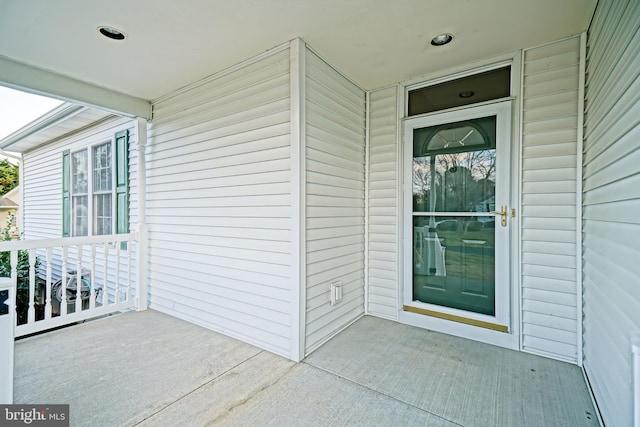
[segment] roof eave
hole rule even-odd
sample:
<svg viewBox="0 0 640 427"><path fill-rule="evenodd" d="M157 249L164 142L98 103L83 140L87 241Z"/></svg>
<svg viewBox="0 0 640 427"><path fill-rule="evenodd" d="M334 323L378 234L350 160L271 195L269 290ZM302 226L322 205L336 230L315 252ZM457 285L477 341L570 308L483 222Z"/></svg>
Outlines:
<svg viewBox="0 0 640 427"><path fill-rule="evenodd" d="M6 137L0 141L0 150L6 150L14 152L22 153L28 150L28 148L13 147L24 140L64 121L84 111L88 108L80 105L68 103L64 103L49 112Z"/></svg>

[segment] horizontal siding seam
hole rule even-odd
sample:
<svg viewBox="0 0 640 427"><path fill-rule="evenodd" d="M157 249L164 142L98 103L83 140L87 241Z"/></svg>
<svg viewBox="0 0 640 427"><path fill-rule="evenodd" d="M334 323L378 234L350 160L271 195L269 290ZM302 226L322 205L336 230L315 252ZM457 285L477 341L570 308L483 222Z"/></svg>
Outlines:
<svg viewBox="0 0 640 427"><path fill-rule="evenodd" d="M177 111L167 114L168 120L172 122L181 120L185 118L193 115L193 110L202 111L206 111L211 110L214 106L222 104L218 102L228 98L234 101L238 99L238 94L244 92L251 92L274 81L279 79L289 81L289 71L287 70L274 75L246 86L235 89L231 92L220 92L217 96L211 97L204 97L197 103L186 103L188 106ZM282 85L274 86L267 90L258 90L257 93L264 94L262 93L278 90L288 86ZM153 119L158 121L157 126L162 127L163 116L158 116Z"/></svg>
<svg viewBox="0 0 640 427"><path fill-rule="evenodd" d="M216 73L210 76L163 96L152 101L152 107L157 104L169 101L171 99L192 91L214 81L226 76L231 75L241 70L254 64L259 63L282 52L289 50L290 41L280 45L266 51L254 57Z"/></svg>
<svg viewBox="0 0 640 427"><path fill-rule="evenodd" d="M553 96L558 95L565 94L569 92L575 92L577 93L578 88L576 87L568 87L570 88L563 89L532 96L529 95L524 101L525 105L528 101L539 100ZM544 107L535 107L535 109L541 109ZM569 104L567 103L562 103L565 104Z"/></svg>
<svg viewBox="0 0 640 427"><path fill-rule="evenodd" d="M577 332L573 331L568 331L564 329L554 327L545 325L539 325L535 323L531 323L524 321L523 323L526 329L526 325L537 326L537 327L559 331L569 334L577 335ZM561 343L567 345L571 345L564 341L555 339L553 337L545 336L540 335L542 334L537 334L530 332L527 335L550 341Z"/></svg>
<svg viewBox="0 0 640 427"><path fill-rule="evenodd" d="M259 104L255 104L249 108L222 114L212 116L204 112L200 121L191 122L188 127L182 127L176 130L168 130L164 132L158 132L159 126L150 131L149 136L151 139L158 140L152 147L154 151L158 149L156 145L192 136L224 128L230 128L244 123L257 121L256 120L278 115L277 113L288 112L288 96L269 99ZM277 108L272 110L265 114L257 115L247 115L253 110L257 110L272 105L281 105ZM186 128L189 132L179 136L169 137L165 137L167 135L181 131L185 132ZM214 122L230 118L237 118L237 120L227 122L222 125ZM173 125L176 121L170 120L165 124ZM251 128L248 130L256 130L262 128L262 126L255 128ZM198 126L201 126L205 128L197 131ZM285 122L279 121L272 124L280 124ZM237 133L244 133L248 131L247 129ZM210 127L204 127L207 124L211 124Z"/></svg>
<svg viewBox="0 0 640 427"><path fill-rule="evenodd" d="M585 189L585 198L587 198L589 193L591 192L617 183L624 182L630 178L637 177L635 176L640 176L640 173L633 173L633 174L622 176L612 181L607 182L594 186L590 186ZM623 201L636 200L637 196L632 193L629 197L621 196L617 196L620 197L615 200L618 202ZM601 204L606 204L611 202L597 202L599 203L594 203L588 204L591 206Z"/></svg>
<svg viewBox="0 0 640 427"><path fill-rule="evenodd" d="M522 135L524 136L543 135L547 135L563 131L576 129L574 128L576 127L565 127L561 128L556 128L547 130L529 131L523 131ZM576 119L576 123L577 125L577 121Z"/></svg>
<svg viewBox="0 0 640 427"><path fill-rule="evenodd" d="M350 99L346 97L340 93L336 92L332 89L327 86L319 80L312 74L307 73L307 78L311 80L319 86L323 87L328 92L334 95L339 99L343 100L351 106L358 111L361 111L364 116L366 109L364 104L365 102L364 97L362 100L362 104L357 104ZM328 95L325 97L329 99Z"/></svg>
<svg viewBox="0 0 640 427"><path fill-rule="evenodd" d="M527 83L527 78L542 75L547 73L551 73L567 69L576 68L576 75L577 73L577 68L580 63L579 55L576 55L576 63L566 63L561 66L550 68L543 70L533 72L524 74L525 80L523 87L531 87ZM565 55L570 52L566 52L564 53L544 58L532 60L527 60L525 57L525 65L537 61L548 60L551 58L557 57ZM546 82L536 82L531 84L534 85L543 84ZM565 79L566 77L561 78ZM525 68L526 71L526 65Z"/></svg>
<svg viewBox="0 0 640 427"><path fill-rule="evenodd" d="M527 124L539 124L544 122L553 121L559 119L576 118L576 123L577 121L578 114L577 108L577 104L575 104L576 108L576 111L571 113L572 114L555 115L551 118L547 117L538 119L525 119ZM523 115L527 116L527 112L530 110L525 110ZM544 108L540 108L539 110L544 110ZM572 127L567 129L573 129ZM556 130L558 129L553 129Z"/></svg>

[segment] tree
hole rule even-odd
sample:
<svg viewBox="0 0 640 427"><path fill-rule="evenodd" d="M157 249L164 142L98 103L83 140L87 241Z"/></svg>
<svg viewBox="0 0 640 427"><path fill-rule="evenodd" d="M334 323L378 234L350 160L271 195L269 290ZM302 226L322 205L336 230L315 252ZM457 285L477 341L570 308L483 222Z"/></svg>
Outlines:
<svg viewBox="0 0 640 427"><path fill-rule="evenodd" d="M8 192L17 186L19 182L18 166L10 162L6 159L2 159L0 162L0 196L4 196Z"/></svg>

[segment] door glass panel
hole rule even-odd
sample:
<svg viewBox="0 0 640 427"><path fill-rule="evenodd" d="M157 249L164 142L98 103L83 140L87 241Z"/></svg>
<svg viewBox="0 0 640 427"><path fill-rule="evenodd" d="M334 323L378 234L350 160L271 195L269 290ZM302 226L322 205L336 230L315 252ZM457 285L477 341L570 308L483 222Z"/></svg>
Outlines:
<svg viewBox="0 0 640 427"><path fill-rule="evenodd" d="M495 137L495 116L485 118L418 129L414 129L413 183L414 212L472 212L480 210L486 212L485 204L495 201L496 160Z"/></svg>
<svg viewBox="0 0 640 427"><path fill-rule="evenodd" d="M495 315L495 220L493 216L465 217L415 216L413 222L413 286L414 300L459 309L490 315Z"/></svg>
<svg viewBox="0 0 640 427"><path fill-rule="evenodd" d="M495 217L490 212L495 210L496 164L496 116L470 120L414 129L413 141L413 300L495 316Z"/></svg>

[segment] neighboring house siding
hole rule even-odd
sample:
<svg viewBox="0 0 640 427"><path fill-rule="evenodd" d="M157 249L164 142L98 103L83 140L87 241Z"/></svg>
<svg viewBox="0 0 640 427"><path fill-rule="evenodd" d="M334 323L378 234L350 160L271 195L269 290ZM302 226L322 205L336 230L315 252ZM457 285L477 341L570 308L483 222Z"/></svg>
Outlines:
<svg viewBox="0 0 640 427"><path fill-rule="evenodd" d="M310 352L332 335L364 313L364 242L365 136L365 93L310 51L306 52L306 164L306 298L306 351ZM343 283L343 299L334 306L330 306L330 284L338 279Z"/></svg>
<svg viewBox="0 0 640 427"><path fill-rule="evenodd" d="M580 37L570 39L528 50L524 53L522 163L522 209L521 216L522 238L522 349L577 363L578 356L579 324L580 308L578 304L577 285L577 149L579 94Z"/></svg>
<svg viewBox="0 0 640 427"><path fill-rule="evenodd" d="M12 226L8 234L13 238L19 238L21 232L20 215L19 206L21 202L21 197L20 186L17 186L0 198L0 229L6 229L11 216L12 218Z"/></svg>
<svg viewBox="0 0 640 427"><path fill-rule="evenodd" d="M368 286L368 314L397 320L398 310L398 210L399 187L397 182L398 128L398 87L394 86L370 92L369 169L369 186L368 190L369 204L368 232L369 239Z"/></svg>
<svg viewBox="0 0 640 427"><path fill-rule="evenodd" d="M640 1L617 1L599 2L588 35L587 71L585 101L585 132L583 166L583 230L584 366L606 426L623 426L632 424L632 358L630 334L640 330L640 206L640 26Z"/></svg>
<svg viewBox="0 0 640 427"><path fill-rule="evenodd" d="M150 126L147 153L147 190L148 198L150 307L240 339L290 358L292 333L291 324L292 272L290 102L289 49L278 50L211 77L154 103L154 119Z"/></svg>

